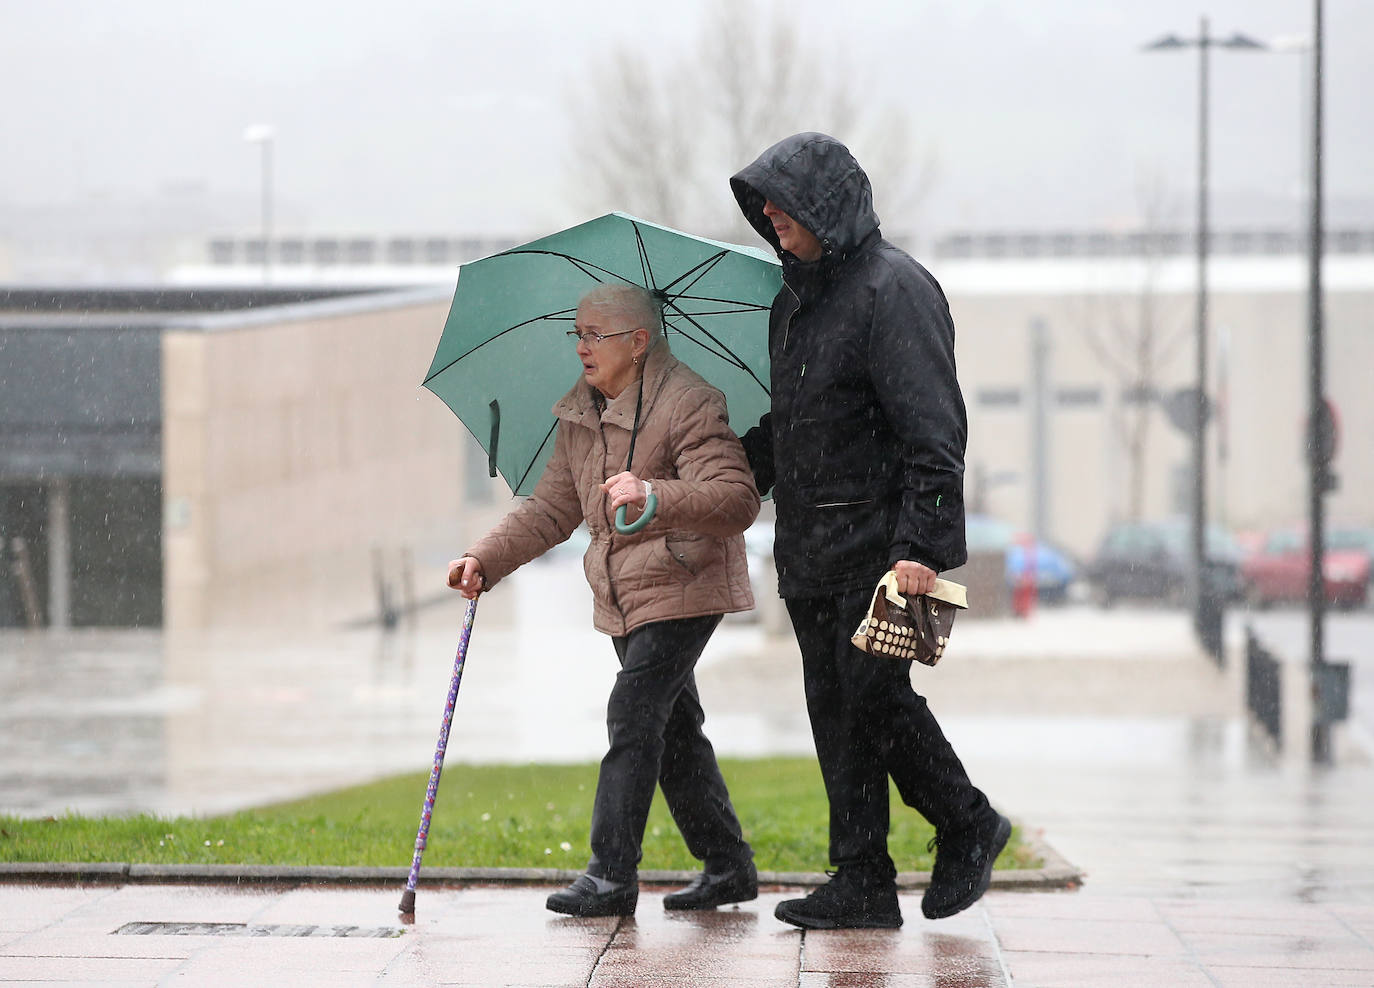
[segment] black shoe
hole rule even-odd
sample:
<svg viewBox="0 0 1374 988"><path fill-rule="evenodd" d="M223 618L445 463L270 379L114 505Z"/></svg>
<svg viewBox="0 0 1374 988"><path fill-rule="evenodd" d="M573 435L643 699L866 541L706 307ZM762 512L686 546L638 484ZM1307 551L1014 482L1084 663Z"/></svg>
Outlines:
<svg viewBox="0 0 1374 988"><path fill-rule="evenodd" d="M776 907L775 914L777 919L805 929L900 928L903 922L898 904L895 882L892 878L874 876L854 867L846 867L833 874L830 881L802 899L785 900Z"/></svg>
<svg viewBox="0 0 1374 988"><path fill-rule="evenodd" d="M969 830L936 836L932 842L937 848L930 884L922 899L922 913L929 919L947 918L967 908L982 896L989 886L994 862L1010 837L1012 826L1007 818L994 812L990 820Z"/></svg>
<svg viewBox="0 0 1374 988"><path fill-rule="evenodd" d="M588 875L581 875L565 890L551 894L546 901L546 908L554 912L580 917L625 916L634 915L639 891L637 881L629 881L605 892L598 892L596 882Z"/></svg>
<svg viewBox="0 0 1374 988"><path fill-rule="evenodd" d="M727 904L757 899L757 874L755 865L750 862L745 865L724 873L715 874L704 872L698 875L687 887L664 896L663 905L666 910L704 910Z"/></svg>

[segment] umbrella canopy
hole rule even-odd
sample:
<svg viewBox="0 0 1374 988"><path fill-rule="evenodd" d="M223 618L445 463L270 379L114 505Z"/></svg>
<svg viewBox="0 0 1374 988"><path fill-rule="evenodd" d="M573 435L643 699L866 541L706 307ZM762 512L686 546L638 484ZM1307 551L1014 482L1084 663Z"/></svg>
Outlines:
<svg viewBox="0 0 1374 988"><path fill-rule="evenodd" d="M665 336L675 355L726 395L732 428L741 433L756 423L769 406L767 313L781 285L780 264L765 251L700 238L621 213L612 213L538 240L461 266L455 296L424 385L445 402L486 449L493 475L499 472L515 494L530 494L552 450L556 421L550 409L581 375L581 364L568 337L580 298L599 283L636 284L653 292L663 306Z"/></svg>

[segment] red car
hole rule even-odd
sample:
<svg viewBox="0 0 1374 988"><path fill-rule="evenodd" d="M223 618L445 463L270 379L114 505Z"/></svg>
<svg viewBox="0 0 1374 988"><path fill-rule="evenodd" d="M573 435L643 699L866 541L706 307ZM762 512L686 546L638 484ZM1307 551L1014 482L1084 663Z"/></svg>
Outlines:
<svg viewBox="0 0 1374 988"><path fill-rule="evenodd" d="M1246 557L1242 563L1241 570L1247 601L1260 608L1281 602L1302 602L1306 600L1311 561L1307 535L1297 528L1272 531L1259 549ZM1328 547L1324 554L1323 570L1326 601L1330 604L1346 608L1362 607L1367 603L1371 570L1371 558L1368 552L1350 548Z"/></svg>

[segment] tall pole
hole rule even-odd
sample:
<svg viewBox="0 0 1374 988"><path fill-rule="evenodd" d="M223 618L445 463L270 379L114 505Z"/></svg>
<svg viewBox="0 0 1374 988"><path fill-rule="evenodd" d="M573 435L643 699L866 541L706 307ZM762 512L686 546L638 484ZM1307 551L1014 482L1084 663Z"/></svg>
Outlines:
<svg viewBox="0 0 1374 988"><path fill-rule="evenodd" d="M1214 47L1236 50L1264 50L1266 45L1238 33L1228 38L1215 39L1210 36L1208 19L1202 16L1197 39L1184 39L1170 34L1147 46L1146 51L1161 51L1197 47L1199 51L1198 126L1198 180L1196 245L1197 257L1195 366L1193 456L1193 482L1191 511L1192 531L1192 564L1190 576L1193 594L1195 624L1201 630L1205 613L1215 615L1213 606L1218 602L1203 599L1208 592L1204 577L1206 558L1206 443L1209 408L1207 396L1208 314L1207 260L1209 248L1208 202L1209 198L1209 50Z"/></svg>
<svg viewBox="0 0 1374 988"><path fill-rule="evenodd" d="M1310 619L1310 665L1314 684L1319 683L1324 662L1324 624L1326 603L1324 589L1324 497L1329 479L1325 430L1327 413L1324 398L1324 339L1322 285L1323 219L1323 0L1314 0L1314 6L1310 189L1311 197L1308 238L1309 404L1307 446L1309 473L1309 539L1311 559L1307 590ZM1312 759L1318 763L1330 760L1329 727L1319 716L1314 718L1312 728Z"/></svg>
<svg viewBox="0 0 1374 988"><path fill-rule="evenodd" d="M1031 387L1032 419L1031 453L1032 457L1032 532L1039 541L1049 540L1049 478L1050 474L1048 426L1047 422L1049 397L1048 366L1049 343L1046 324L1043 318L1036 317L1031 323L1032 375Z"/></svg>
<svg viewBox="0 0 1374 988"><path fill-rule="evenodd" d="M246 142L258 144L260 148L260 206L263 252L263 284L269 283L271 274L272 214L272 149L275 133L271 126L259 124L248 127L244 133L243 138Z"/></svg>
<svg viewBox="0 0 1374 988"><path fill-rule="evenodd" d="M264 248L263 261L263 278L264 284L270 283L271 271L272 217L272 153L273 139L270 134L260 142L262 159L261 166L261 211Z"/></svg>
<svg viewBox="0 0 1374 988"><path fill-rule="evenodd" d="M1199 615L1204 591L1206 504L1206 442L1208 415L1207 388L1208 327L1207 320L1208 197L1209 193L1208 141L1209 135L1208 55L1211 42L1207 17L1202 17L1198 44L1199 58L1197 241L1197 258L1195 366L1196 409L1193 454L1194 476L1192 514L1192 556L1193 602L1195 615Z"/></svg>

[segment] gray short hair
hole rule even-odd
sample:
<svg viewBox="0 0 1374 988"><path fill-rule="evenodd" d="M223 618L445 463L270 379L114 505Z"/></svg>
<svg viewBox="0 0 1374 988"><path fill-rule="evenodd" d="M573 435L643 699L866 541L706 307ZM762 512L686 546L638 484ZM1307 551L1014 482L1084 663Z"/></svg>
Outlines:
<svg viewBox="0 0 1374 988"><path fill-rule="evenodd" d="M611 311L623 324L624 328L644 328L649 331L651 344L662 336L662 312L660 304L651 292L637 285L604 283L597 286L583 295L579 303Z"/></svg>

